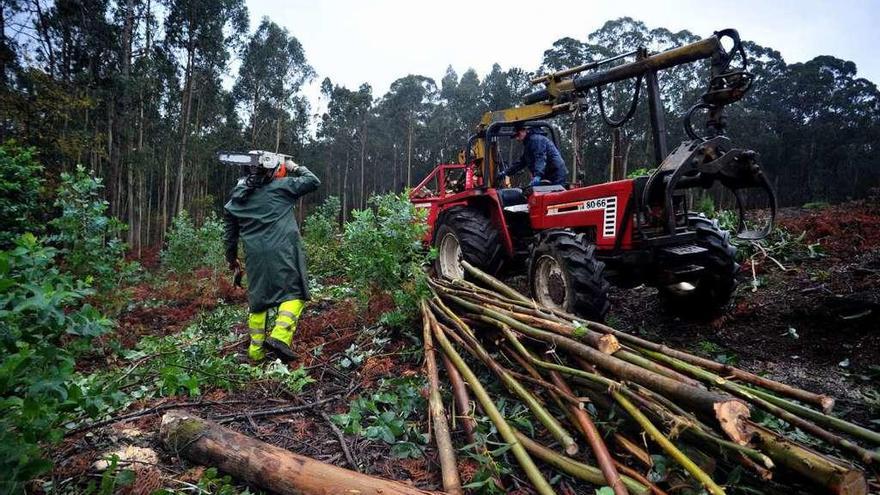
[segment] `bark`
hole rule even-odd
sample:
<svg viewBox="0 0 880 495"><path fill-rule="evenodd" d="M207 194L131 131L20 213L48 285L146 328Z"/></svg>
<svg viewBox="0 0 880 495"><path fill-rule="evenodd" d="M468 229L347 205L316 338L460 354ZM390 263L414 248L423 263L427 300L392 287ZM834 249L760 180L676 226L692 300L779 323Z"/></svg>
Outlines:
<svg viewBox="0 0 880 495"><path fill-rule="evenodd" d="M454 404L457 416L455 418L460 421L466 438L469 444L475 443L475 438L474 433L476 428L476 424L470 412L471 402L467 389L458 371L450 361L446 355L441 353L454 398Z"/></svg>
<svg viewBox="0 0 880 495"><path fill-rule="evenodd" d="M593 484L602 485L606 482L600 469L574 460L558 453L536 442L520 432L516 431L516 437L532 455L568 474ZM621 477L622 483L636 495L646 495L652 492L649 488L635 480L627 477Z"/></svg>
<svg viewBox="0 0 880 495"><path fill-rule="evenodd" d="M587 440L591 448L603 474L605 483L611 487L616 495L626 495L628 492L622 482L619 474L614 466L612 458L597 428L584 409L574 406L569 406L572 415L576 420L577 424ZM558 372L554 371L550 373L551 378L556 385L565 391L570 395L574 395L566 382Z"/></svg>
<svg viewBox="0 0 880 495"><path fill-rule="evenodd" d="M462 266L468 273L497 291L513 299L532 305L537 305L535 303L518 292L509 287L494 277L476 268L466 261L462 260Z"/></svg>
<svg viewBox="0 0 880 495"><path fill-rule="evenodd" d="M454 495L462 494L461 482L457 468L455 453L451 438L443 404L439 389L439 379L429 318L427 316L428 308L423 300L422 304L423 322L423 341L426 365L430 388L429 403L430 416L433 427L435 441L438 449L438 456L440 461L443 485L445 491Z"/></svg>
<svg viewBox="0 0 880 495"><path fill-rule="evenodd" d="M832 493L838 495L863 495L867 493L867 483L863 472L853 468L834 462L823 456L786 439L781 436L754 424L750 424L756 442L765 453L778 465L783 466L800 476L827 489Z"/></svg>
<svg viewBox="0 0 880 495"><path fill-rule="evenodd" d="M861 461L867 464L874 462L880 462L880 452L868 450L813 423L754 394L748 389L738 384L726 380L720 376L684 362L664 355L660 353L649 351L642 351L654 359L659 360L716 386L748 401L760 408L817 437L839 448L848 450L858 455Z"/></svg>
<svg viewBox="0 0 880 495"><path fill-rule="evenodd" d="M179 410L172 410L163 416L160 431L161 440L169 450L186 458L195 463L214 467L252 485L281 495L338 493L419 495L431 493L400 483L366 475L318 461L263 442Z"/></svg>
<svg viewBox="0 0 880 495"><path fill-rule="evenodd" d="M819 406L826 412L830 411L834 404L834 399L828 396L809 392L741 370L732 366L707 359L643 339L634 335L628 334L604 325L592 322L584 322L588 327L604 333L609 333L630 344L663 354L709 370L723 376L737 379L744 382L759 386L801 401Z"/></svg>

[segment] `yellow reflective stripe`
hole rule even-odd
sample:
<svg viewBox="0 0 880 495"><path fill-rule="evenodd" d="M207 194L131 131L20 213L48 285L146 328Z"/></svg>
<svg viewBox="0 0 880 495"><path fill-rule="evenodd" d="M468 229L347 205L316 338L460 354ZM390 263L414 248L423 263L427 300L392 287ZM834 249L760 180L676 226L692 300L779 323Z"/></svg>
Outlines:
<svg viewBox="0 0 880 495"><path fill-rule="evenodd" d="M297 315L292 312L284 310L282 310L278 312L278 318L285 317L287 317L294 320L298 318L298 315Z"/></svg>
<svg viewBox="0 0 880 495"><path fill-rule="evenodd" d="M265 335L265 329L263 328L259 328L261 329L249 329L249 333L251 336L258 335Z"/></svg>
<svg viewBox="0 0 880 495"><path fill-rule="evenodd" d="M275 328L285 328L289 327L295 323L291 321L284 321L278 320L277 322L276 320Z"/></svg>
<svg viewBox="0 0 880 495"><path fill-rule="evenodd" d="M264 341L265 339L265 335L261 335L257 336L258 335L252 335L251 338L251 343L257 343L261 345Z"/></svg>

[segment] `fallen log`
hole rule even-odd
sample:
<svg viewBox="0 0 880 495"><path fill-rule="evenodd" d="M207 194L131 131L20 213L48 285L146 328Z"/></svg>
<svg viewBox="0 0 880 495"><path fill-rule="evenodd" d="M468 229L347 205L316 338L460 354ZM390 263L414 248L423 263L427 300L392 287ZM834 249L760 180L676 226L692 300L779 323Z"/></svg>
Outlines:
<svg viewBox="0 0 880 495"><path fill-rule="evenodd" d="M435 492L429 492L397 482L367 475L321 462L260 441L180 410L171 410L163 416L160 431L162 442L169 450L196 463L214 467L249 484L281 495L308 494L327 494L422 495Z"/></svg>
<svg viewBox="0 0 880 495"><path fill-rule="evenodd" d="M439 389L439 379L429 318L423 317L423 341L425 358L430 390L429 403L430 419L434 429L434 436L438 451L438 455L440 462L444 490L453 495L463 494L456 462L455 451L453 446ZM421 306L424 315L428 310L426 304L423 300Z"/></svg>
<svg viewBox="0 0 880 495"><path fill-rule="evenodd" d="M867 493L868 489L864 472L833 461L829 458L797 444L781 436L755 424L750 424L756 443L773 459L775 463L786 467L805 479L822 486L835 495L863 495Z"/></svg>

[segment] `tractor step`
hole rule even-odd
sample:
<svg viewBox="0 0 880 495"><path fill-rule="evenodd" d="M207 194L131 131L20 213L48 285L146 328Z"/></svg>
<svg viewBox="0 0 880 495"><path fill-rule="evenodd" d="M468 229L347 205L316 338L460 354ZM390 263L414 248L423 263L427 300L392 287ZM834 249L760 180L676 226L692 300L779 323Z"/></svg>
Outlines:
<svg viewBox="0 0 880 495"><path fill-rule="evenodd" d="M670 254L674 256L690 256L705 253L709 250L695 244L686 244L684 245L667 247L660 250L664 253Z"/></svg>
<svg viewBox="0 0 880 495"><path fill-rule="evenodd" d="M529 213L529 204L519 204L517 205L507 206L502 209L506 212L515 213Z"/></svg>

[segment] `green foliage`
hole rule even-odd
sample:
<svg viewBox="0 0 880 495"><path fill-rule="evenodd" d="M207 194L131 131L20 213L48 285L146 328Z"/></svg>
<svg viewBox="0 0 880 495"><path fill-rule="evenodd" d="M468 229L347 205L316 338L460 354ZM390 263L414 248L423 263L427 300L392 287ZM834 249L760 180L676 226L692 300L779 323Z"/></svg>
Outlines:
<svg viewBox="0 0 880 495"><path fill-rule="evenodd" d="M655 169L651 168L641 167L630 171L627 175L627 179L634 179L639 177L651 175Z"/></svg>
<svg viewBox="0 0 880 495"><path fill-rule="evenodd" d="M245 308L223 305L209 312L199 315L193 323L179 333L161 337L145 336L133 349L120 351L121 357L128 364L96 374L77 377L77 382L85 389L103 391L88 402L86 412L93 416L104 416L139 399L178 395L199 396L208 388L219 388L230 391L254 380L271 380L293 393L297 393L314 381L302 367L292 371L277 361L264 366L255 366L236 362L234 356L221 354L224 348L239 339L239 335L229 330L235 324L245 320Z"/></svg>
<svg viewBox="0 0 880 495"><path fill-rule="evenodd" d="M208 267L218 271L225 266L223 234L224 227L221 221L212 213L197 229L187 211L183 210L174 219L166 237L166 245L161 254L162 265L167 269L180 273L185 273L201 267Z"/></svg>
<svg viewBox="0 0 880 495"><path fill-rule="evenodd" d="M695 206L695 211L699 212L710 218L714 217L715 213L715 205L714 201L711 196L707 195L703 195L699 200Z"/></svg>
<svg viewBox="0 0 880 495"><path fill-rule="evenodd" d="M37 218L41 209L40 198L43 185L42 175L43 167L33 158L36 153L35 148L20 148L11 143L0 146L0 225L4 226L0 234L0 248L5 249L11 247L18 236L26 232L38 233L43 230Z"/></svg>
<svg viewBox="0 0 880 495"><path fill-rule="evenodd" d="M234 485L231 476L228 475L220 476L216 468L211 467L205 470L195 487L199 490L196 492L201 494L222 495L254 495L247 487L240 489ZM192 493L192 490L180 491L176 490L160 489L153 494L156 495L182 495Z"/></svg>
<svg viewBox="0 0 880 495"><path fill-rule="evenodd" d="M110 464L102 474L100 479L100 483L96 483L94 480L90 481L83 492L86 495L113 495L118 489L132 485L135 479L135 472L129 469L119 469L118 465L119 459L115 454L109 460Z"/></svg>
<svg viewBox="0 0 880 495"><path fill-rule="evenodd" d="M55 206L61 208L61 216L52 220L50 224L56 232L50 239L60 246L65 268L75 275L90 281L94 280L97 286L103 289L115 288L123 278L131 275L136 267L123 259L127 247L120 237L128 227L117 219L106 216L108 202L101 197L103 187L102 179L93 176L79 165L74 173L62 173Z"/></svg>
<svg viewBox="0 0 880 495"><path fill-rule="evenodd" d="M293 370L286 364L277 359L265 366L256 366L245 364L241 364L241 369L247 373L253 379L259 381L266 380L270 380L278 382L288 391L295 394L301 392L306 385L316 382L308 373L302 365Z"/></svg>
<svg viewBox="0 0 880 495"><path fill-rule="evenodd" d="M306 218L303 227L303 239L309 265L309 273L322 277L342 274L342 264L340 260L341 238L340 234L339 219L341 212L341 203L338 197L330 196Z"/></svg>
<svg viewBox="0 0 880 495"><path fill-rule="evenodd" d="M352 220L345 225L342 253L348 277L364 300L376 289L389 292L394 299L396 310L382 319L389 324L400 324L415 313L417 298L427 291L423 267L430 260L430 253L424 250L422 243L427 227L424 210L418 209L409 201L407 191L399 194L391 193L372 197L369 202L372 208L354 211Z"/></svg>
<svg viewBox="0 0 880 495"><path fill-rule="evenodd" d="M487 416L476 416L475 442L460 448L464 455L478 463L479 468L469 483L464 487L483 494L492 494L505 493L499 480L503 476L512 472L515 462L509 454L511 445L503 441L494 424ZM531 412L521 403L502 397L496 405L501 413L510 424L532 436L536 433L531 418Z"/></svg>
<svg viewBox="0 0 880 495"><path fill-rule="evenodd" d="M826 256L822 247L819 243L805 243L806 231L797 234L793 233L777 224L772 232L764 239L757 241L741 241L734 236L730 238L737 247L737 259L741 262L757 256L765 258L771 257L780 262L796 262L808 259L814 259ZM715 217L722 229L733 232L737 231L737 213L733 210L722 210L715 213Z"/></svg>
<svg viewBox="0 0 880 495"><path fill-rule="evenodd" d="M382 380L378 389L368 396L360 397L350 402L349 412L332 416L332 420L344 429L345 433L363 436L372 440L381 440L392 446L391 452L396 458L421 457L422 453L421 447L427 443L427 435L417 429L418 416L425 408L425 400L420 392L426 385L421 377L406 377Z"/></svg>
<svg viewBox="0 0 880 495"><path fill-rule="evenodd" d="M42 455L39 444L53 444L61 439L61 425L72 417L70 413L80 408L89 400L89 393L72 380L76 355L87 347L90 340L108 330L110 322L82 300L94 291L58 268L54 261L57 251L42 244L32 234L26 234L17 240L14 250L0 252L0 342L3 350L0 360L0 473L0 484L13 487L46 471L51 465Z"/></svg>

